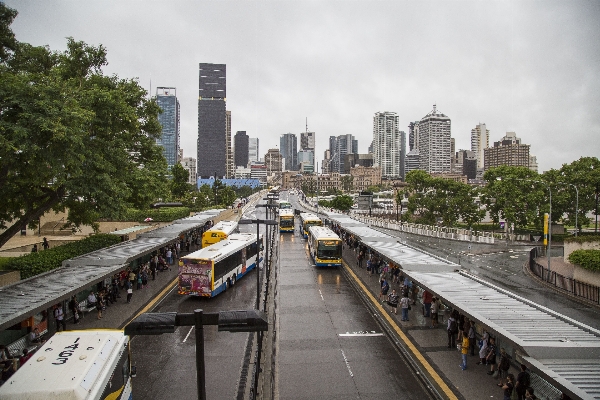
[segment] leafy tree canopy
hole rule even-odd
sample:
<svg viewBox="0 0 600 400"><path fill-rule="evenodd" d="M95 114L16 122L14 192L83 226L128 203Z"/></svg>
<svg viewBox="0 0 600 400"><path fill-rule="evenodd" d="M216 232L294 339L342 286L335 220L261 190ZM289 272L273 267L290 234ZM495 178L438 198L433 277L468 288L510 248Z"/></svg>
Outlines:
<svg viewBox="0 0 600 400"><path fill-rule="evenodd" d="M0 199L0 227L8 229L0 236L0 246L26 225L35 226L40 217L49 210L69 210L68 221L75 225L88 224L94 226L98 217L117 216L128 207L146 208L155 199L166 196L166 162L156 141L162 131L157 117L160 109L155 102L147 98L147 93L137 82L103 74L102 67L107 64L106 49L102 45L96 47L68 38L65 52L53 52L46 47L36 47L23 43L12 43L9 26L17 13L0 3L0 123L0 185L3 189L3 195Z"/></svg>

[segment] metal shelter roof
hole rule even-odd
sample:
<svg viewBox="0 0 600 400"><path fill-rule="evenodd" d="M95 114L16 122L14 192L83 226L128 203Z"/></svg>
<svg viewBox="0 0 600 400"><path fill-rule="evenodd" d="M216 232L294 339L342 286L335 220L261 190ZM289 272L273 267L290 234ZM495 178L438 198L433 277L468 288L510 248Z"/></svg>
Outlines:
<svg viewBox="0 0 600 400"><path fill-rule="evenodd" d="M339 219L342 228L360 238L365 245L388 259L401 265L405 274L412 280L434 294L446 303L481 324L491 333L507 339L519 348L523 359L550 383L568 394L582 398L600 399L600 331L498 287L464 271L457 271L460 266L401 243L397 238L381 240L380 235L390 236L369 227L356 227L352 222L347 226Z"/></svg>
<svg viewBox="0 0 600 400"><path fill-rule="evenodd" d="M68 260L64 261L62 267L18 282L14 284L0 288L0 329L5 329L62 301L121 270L138 258L151 253L178 239L179 235L202 226L207 221L219 214L221 210L210 210L191 217L178 220L170 225L139 235L136 239L124 242Z"/></svg>

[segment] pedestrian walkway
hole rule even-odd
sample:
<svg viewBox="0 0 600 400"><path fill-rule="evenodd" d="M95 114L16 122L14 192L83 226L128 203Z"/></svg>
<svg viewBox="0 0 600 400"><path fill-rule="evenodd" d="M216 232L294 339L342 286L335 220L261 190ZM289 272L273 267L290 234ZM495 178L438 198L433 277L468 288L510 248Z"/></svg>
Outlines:
<svg viewBox="0 0 600 400"><path fill-rule="evenodd" d="M502 398L503 394L502 390L496 385L499 381L487 374L489 367L475 364L479 361L477 346L474 356L468 355L467 369L463 371L460 367L461 355L457 348L447 348L448 338L446 330L449 310L440 310L437 328L431 328L431 318L424 318L422 304L418 298L416 304L412 305L409 314L409 321L401 321L401 313L399 308L397 314L392 313L387 302L379 302L384 311L405 334L416 349L454 392L460 398L477 400L485 398ZM369 291L374 301L378 302L380 288L379 275L369 275L365 269L366 262L363 262L363 268L358 268L355 251L345 247L343 254L345 265ZM393 288L401 294L401 284L390 282L390 294ZM519 372L512 366L509 372L515 375ZM410 352L408 342L402 345Z"/></svg>
<svg viewBox="0 0 600 400"><path fill-rule="evenodd" d="M112 329L123 328L135 315L146 307L155 297L163 292L161 298L165 296L174 284L178 274L178 268L175 262L170 271L157 272L156 280L149 279L147 288L141 289L133 289L133 295L130 303L125 302L127 294L125 289L120 290L120 298L117 298L117 302L107 306L105 311L103 311L101 320L97 318L97 311L93 310L85 314L78 324L73 324L73 320L67 321L67 329Z"/></svg>

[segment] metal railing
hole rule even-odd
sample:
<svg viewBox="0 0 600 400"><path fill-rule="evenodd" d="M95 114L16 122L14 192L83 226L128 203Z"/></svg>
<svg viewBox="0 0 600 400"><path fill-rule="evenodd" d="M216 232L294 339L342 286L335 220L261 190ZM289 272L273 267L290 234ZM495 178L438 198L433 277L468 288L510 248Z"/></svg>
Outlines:
<svg viewBox="0 0 600 400"><path fill-rule="evenodd" d="M582 282L550 270L542 265L536 262L540 249L539 247L534 247L530 252L529 268L532 273L546 282L553 285L557 288L565 291L575 296L592 302L596 304L600 304L600 287Z"/></svg>

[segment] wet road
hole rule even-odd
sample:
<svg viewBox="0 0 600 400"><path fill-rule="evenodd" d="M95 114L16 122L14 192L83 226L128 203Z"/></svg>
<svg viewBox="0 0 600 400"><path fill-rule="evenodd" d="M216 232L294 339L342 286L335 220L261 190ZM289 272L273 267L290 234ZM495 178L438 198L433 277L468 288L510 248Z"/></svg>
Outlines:
<svg viewBox="0 0 600 400"><path fill-rule="evenodd" d="M284 234L280 235L277 309L279 322L277 351L276 384L277 393L280 399L380 399L384 398L405 399L428 399L429 395L388 338L346 278L341 268L315 268L309 259L305 241L297 229L295 234Z"/></svg>
<svg viewBox="0 0 600 400"><path fill-rule="evenodd" d="M133 399L197 399L195 330L191 327L178 327L174 333L155 336L136 336L132 341L132 360L137 369L137 376L133 381ZM204 337L206 387L207 399L231 399L237 397L241 370L249 334L242 332L218 332L216 326L204 326ZM215 312L227 310L254 309L256 297L256 269L228 289L214 298L204 298L178 295L175 288L153 312L168 312L193 313L195 309L201 309L205 312ZM255 225L240 225L240 232L256 232ZM256 211L259 217L264 217L264 211Z"/></svg>

